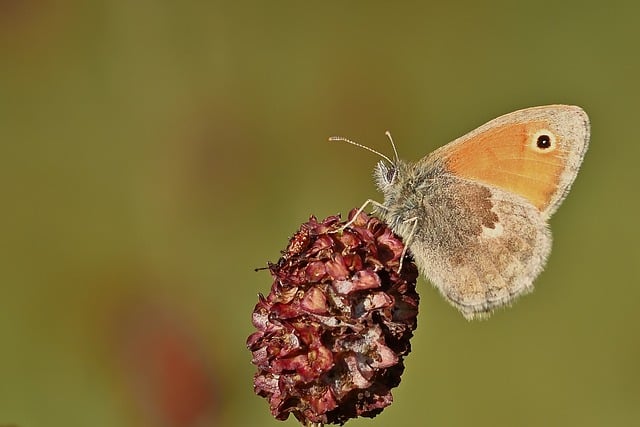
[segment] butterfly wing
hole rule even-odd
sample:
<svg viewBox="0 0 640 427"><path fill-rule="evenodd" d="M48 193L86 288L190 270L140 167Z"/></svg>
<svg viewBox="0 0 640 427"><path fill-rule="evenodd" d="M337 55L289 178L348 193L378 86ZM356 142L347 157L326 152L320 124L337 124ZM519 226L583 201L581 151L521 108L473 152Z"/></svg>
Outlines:
<svg viewBox="0 0 640 427"><path fill-rule="evenodd" d="M574 180L588 145L589 121L583 110L575 106L553 105L522 110L497 118L434 152L414 166L412 182L422 182L420 175L426 170L428 176L423 185L415 187L415 197L408 197L415 209L402 215L406 219L413 216L419 219L412 237L403 222L399 223L398 232L410 241L410 247L424 275L430 279L449 301L468 318L480 316L511 302L518 296L532 290L534 280L543 268L551 248L551 237L546 221L562 202Z"/></svg>
<svg viewBox="0 0 640 427"><path fill-rule="evenodd" d="M588 145L590 129L588 116L579 106L551 105L520 110L497 118L434 152L423 161L429 161L436 158L444 161L447 171L457 176L515 193L529 200L545 217L549 217L558 207L566 195L577 174Z"/></svg>
<svg viewBox="0 0 640 427"><path fill-rule="evenodd" d="M517 297L533 289L533 281L541 271L551 248L551 235L539 210L522 197L506 191L451 176L444 176L438 179L444 181L433 186L428 197L423 198L423 213L409 241L411 251L422 272L441 292L447 300L460 310L467 319L482 317L498 307L509 304ZM406 229L399 231L403 235L408 234Z"/></svg>

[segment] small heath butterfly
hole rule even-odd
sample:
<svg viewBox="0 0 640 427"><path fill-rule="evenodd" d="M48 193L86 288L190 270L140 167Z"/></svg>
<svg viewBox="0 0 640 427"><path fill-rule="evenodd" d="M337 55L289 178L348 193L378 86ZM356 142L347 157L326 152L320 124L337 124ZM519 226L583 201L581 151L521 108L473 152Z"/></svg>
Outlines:
<svg viewBox="0 0 640 427"><path fill-rule="evenodd" d="M422 274L436 286L447 300L468 319L487 317L496 308L511 304L517 297L533 290L533 281L542 270L551 249L551 236L547 222L566 196L576 176L588 146L590 128L588 115L578 106L550 105L519 110L497 118L431 153L416 163L399 160L392 140L395 156L394 160L376 152L385 159L377 164L374 174L377 186L384 196L383 204L369 199L360 210L373 203L376 211L405 242ZM342 140L375 152L371 149L341 137L333 137L329 140Z"/></svg>

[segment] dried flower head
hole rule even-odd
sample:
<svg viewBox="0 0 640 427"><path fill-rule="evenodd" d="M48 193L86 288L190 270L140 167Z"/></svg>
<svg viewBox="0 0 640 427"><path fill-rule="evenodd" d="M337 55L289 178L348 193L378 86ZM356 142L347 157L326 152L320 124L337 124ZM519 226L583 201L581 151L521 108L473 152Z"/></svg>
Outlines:
<svg viewBox="0 0 640 427"><path fill-rule="evenodd" d="M342 424L352 417L374 417L392 402L391 389L399 384L404 367L403 359L410 351L410 339L416 326L419 298L415 288L418 273L415 265L407 256L398 274L404 244L381 220L361 213L349 227L340 231L345 224L336 215L319 222L312 216L290 240L278 263L268 265L274 281L268 297L260 295L252 319L257 331L248 338L247 345L253 356L251 361L259 368L254 378L254 391L269 401L271 412L278 420L286 420L291 413L303 424ZM354 209L348 216L353 219Z"/></svg>

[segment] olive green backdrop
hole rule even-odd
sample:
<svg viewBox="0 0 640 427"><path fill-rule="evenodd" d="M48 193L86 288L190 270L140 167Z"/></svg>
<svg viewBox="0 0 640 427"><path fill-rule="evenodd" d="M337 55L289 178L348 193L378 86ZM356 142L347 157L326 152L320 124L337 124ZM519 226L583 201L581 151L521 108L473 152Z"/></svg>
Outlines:
<svg viewBox="0 0 640 427"><path fill-rule="evenodd" d="M534 293L484 322L467 322L422 278L419 323L401 386L394 390L395 403L374 420L352 420L352 426L570 426L631 425L640 418L640 269L639 233L640 7L637 2L554 1L416 2L129 2L2 1L0 21L0 426L295 426L297 421L277 422L270 416L266 402L252 393L250 354L244 346L257 293L269 291L269 274L252 269L277 259L288 238L311 213L321 217L346 211L378 196L370 176L376 157L348 145L325 142L329 135L340 134L390 154L384 131L391 130L402 158L413 160L494 117L519 108L554 103L580 104L592 119L592 143L571 193L551 222L555 249Z"/></svg>

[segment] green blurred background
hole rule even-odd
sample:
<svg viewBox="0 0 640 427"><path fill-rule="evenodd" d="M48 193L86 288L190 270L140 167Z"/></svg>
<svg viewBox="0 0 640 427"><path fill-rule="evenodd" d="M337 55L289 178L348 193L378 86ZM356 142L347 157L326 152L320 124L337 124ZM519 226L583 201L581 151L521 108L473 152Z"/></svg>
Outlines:
<svg viewBox="0 0 640 427"><path fill-rule="evenodd" d="M402 384L394 391L395 403L374 420L355 420L348 425L508 426L631 425L640 421L640 261L638 221L640 172L638 135L640 86L640 4L636 2L555 1L415 2L250 2L10 1L0 1L0 252L0 423L22 426L295 426L297 421L277 422L270 416L266 402L252 393L250 354L244 346L257 293L269 291L269 274L252 269L278 257L288 238L311 213L323 217L357 207L367 198L380 198L370 178L376 157L346 145L326 143L328 135L345 135L389 154L384 130L391 130L403 158L413 160L494 117L519 108L552 103L580 104L591 116L592 144L571 194L552 220L554 251L534 293L485 322L468 323L421 278L421 314Z"/></svg>

